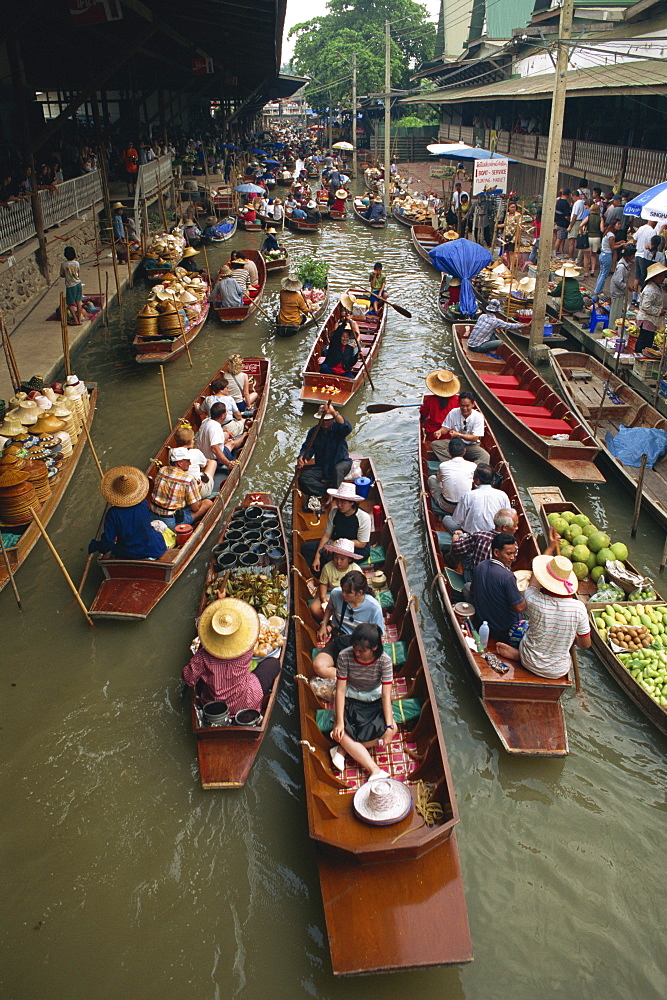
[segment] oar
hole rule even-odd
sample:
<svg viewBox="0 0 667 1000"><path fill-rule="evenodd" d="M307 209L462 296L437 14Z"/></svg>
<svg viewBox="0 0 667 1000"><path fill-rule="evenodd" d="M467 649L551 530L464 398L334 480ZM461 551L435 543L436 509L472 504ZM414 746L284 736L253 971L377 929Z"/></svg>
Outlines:
<svg viewBox="0 0 667 1000"><path fill-rule="evenodd" d="M395 303L384 300L385 304L390 306L396 311L403 316L408 319L412 318L412 313L403 307L399 306Z"/></svg>
<svg viewBox="0 0 667 1000"><path fill-rule="evenodd" d="M396 403L375 403L369 404L366 408L367 413L381 413L404 407L414 407L422 405L422 400L416 401L404 401Z"/></svg>
<svg viewBox="0 0 667 1000"><path fill-rule="evenodd" d="M5 546L1 528L0 530L0 545L7 573L19 610L22 610L22 605L20 596L17 588L7 552Z"/></svg>
<svg viewBox="0 0 667 1000"><path fill-rule="evenodd" d="M286 502L296 483L300 470L297 466L293 477L283 498L281 503L278 508L281 513ZM322 427L325 417L324 413L320 419L312 439L309 446L308 451L312 450L316 439ZM331 401L329 398L327 402Z"/></svg>
<svg viewBox="0 0 667 1000"><path fill-rule="evenodd" d="M357 346L359 354L359 358L361 361L366 377L367 377L372 390L375 391L375 387L362 352L362 347L359 338L355 336L355 342Z"/></svg>

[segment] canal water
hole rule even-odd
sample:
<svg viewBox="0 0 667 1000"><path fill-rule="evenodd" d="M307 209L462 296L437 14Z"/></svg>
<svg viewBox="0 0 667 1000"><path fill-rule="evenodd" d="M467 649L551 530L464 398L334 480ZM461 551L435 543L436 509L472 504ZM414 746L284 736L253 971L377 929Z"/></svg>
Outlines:
<svg viewBox="0 0 667 1000"><path fill-rule="evenodd" d="M475 959L469 966L339 981L332 976L313 844L308 836L291 662L283 682L273 723L244 790L202 792L187 707L181 699L180 670L188 658L205 561L203 554L144 622L86 624L47 549L40 544L17 576L25 611L19 615L9 586L0 597L2 640L2 861L0 995L6 1000L60 997L70 1000L143 1000L146 996L208 1000L315 997L319 1000L385 999L388 992L456 1000L554 1000L569 996L598 1000L653 1000L665 996L664 912L666 899L664 838L665 740L625 696L592 652L580 654L583 691L564 698L571 753L565 761L510 758L502 749L464 675L462 662L437 597L430 596L427 552L418 501L416 408L368 416L367 403L421 395L425 373L437 367L456 367L450 334L435 309L437 275L413 252L408 230L393 221L379 234L348 218L313 236L284 235L294 258L314 255L329 262L333 295L366 278L376 258L384 262L392 298L413 312L410 321L391 311L384 342L372 373L377 390L363 389L346 410L354 428L351 446L372 456L385 488L419 609L461 816L458 835ZM271 357L272 391L264 428L242 487L283 495L313 413L298 402L299 377L313 334L276 342L266 319L259 315L240 327L222 327L213 315L192 347L193 369L185 356L166 368L171 415L180 414L230 353ZM140 282L125 298L125 319L113 318L109 333L99 327L74 362L78 376L99 382L101 393L92 435L104 468L127 463L145 467L167 432L158 371L136 366L130 345L134 316L147 294ZM632 499L614 479L601 486L565 486L568 497L630 547L632 561L656 577L665 535L643 514L635 542L629 543ZM51 537L76 580L103 509L95 466L86 455L50 526ZM500 438L536 527L527 488L554 483L550 470L501 433ZM272 277L263 304L273 315L280 278ZM239 233L231 248L257 247L258 234ZM216 270L231 249L227 244L208 255ZM91 598L97 578L93 569L85 595Z"/></svg>

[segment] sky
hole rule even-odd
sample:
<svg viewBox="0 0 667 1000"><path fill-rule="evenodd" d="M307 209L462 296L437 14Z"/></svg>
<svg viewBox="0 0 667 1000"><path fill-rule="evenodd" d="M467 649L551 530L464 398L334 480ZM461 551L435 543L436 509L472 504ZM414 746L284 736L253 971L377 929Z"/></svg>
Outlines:
<svg viewBox="0 0 667 1000"><path fill-rule="evenodd" d="M282 54L282 63L286 62L291 58L294 40L288 41L287 36L290 29L296 24L301 23L322 15L326 12L327 0L287 0L287 6ZM418 0L430 11L432 20L437 23L440 6L440 0Z"/></svg>

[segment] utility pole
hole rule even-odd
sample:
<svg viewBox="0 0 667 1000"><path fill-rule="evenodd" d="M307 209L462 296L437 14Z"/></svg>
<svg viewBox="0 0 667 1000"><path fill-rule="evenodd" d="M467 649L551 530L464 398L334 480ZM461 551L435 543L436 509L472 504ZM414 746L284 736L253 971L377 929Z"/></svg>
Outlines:
<svg viewBox="0 0 667 1000"><path fill-rule="evenodd" d="M559 24L559 33L554 90L552 104L542 205L542 223L538 256L536 283L529 346L529 358L536 361L544 354L543 333L553 240L553 223L557 196L561 146L566 95L569 47L566 43L570 40L573 20L574 0L562 0Z"/></svg>
<svg viewBox="0 0 667 1000"><path fill-rule="evenodd" d="M391 99L390 95L391 87L391 76L390 57L391 49L390 26L391 22L387 20L385 23L385 95L384 106L385 110L384 123L384 172L385 204L388 207L390 203L389 199L390 183L390 133L391 111Z"/></svg>
<svg viewBox="0 0 667 1000"><path fill-rule="evenodd" d="M331 151L332 143L332 117L333 113L332 102L332 93L330 89L328 93L329 99L329 107L328 130L328 150Z"/></svg>
<svg viewBox="0 0 667 1000"><path fill-rule="evenodd" d="M355 50L352 54L352 131L351 140L354 148L353 153L353 175L356 179L358 162L357 157L357 60L357 55Z"/></svg>

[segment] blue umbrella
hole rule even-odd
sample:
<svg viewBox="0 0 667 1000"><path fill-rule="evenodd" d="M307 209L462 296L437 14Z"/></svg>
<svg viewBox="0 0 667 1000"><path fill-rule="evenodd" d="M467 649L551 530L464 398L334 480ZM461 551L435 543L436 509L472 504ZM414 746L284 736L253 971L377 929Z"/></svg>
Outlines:
<svg viewBox="0 0 667 1000"><path fill-rule="evenodd" d="M624 215L645 219L650 221L667 222L667 182L663 182L650 188L628 202L623 209Z"/></svg>
<svg viewBox="0 0 667 1000"><path fill-rule="evenodd" d="M222 144L223 148L234 150L238 150L239 148L238 146L230 143L224 143Z"/></svg>
<svg viewBox="0 0 667 1000"><path fill-rule="evenodd" d="M477 301L470 279L491 263L492 255L490 251L479 244L466 239L460 238L437 246L429 251L429 256L434 266L439 270L461 278L460 307L463 314L473 316L477 310Z"/></svg>
<svg viewBox="0 0 667 1000"><path fill-rule="evenodd" d="M250 183L246 183L237 186L233 189L236 191L245 194L264 194L264 188L254 184Z"/></svg>
<svg viewBox="0 0 667 1000"><path fill-rule="evenodd" d="M270 166L278 166L280 165L279 161L275 160L276 159L269 158L264 161L265 165Z"/></svg>
<svg viewBox="0 0 667 1000"><path fill-rule="evenodd" d="M248 151L256 154L260 154L264 155L265 154L265 150L261 148L252 148Z"/></svg>

